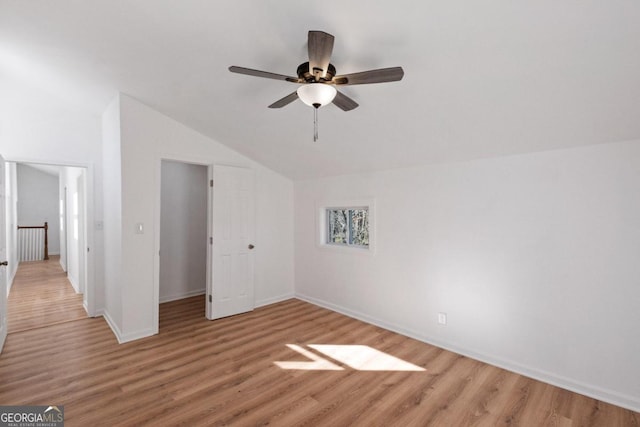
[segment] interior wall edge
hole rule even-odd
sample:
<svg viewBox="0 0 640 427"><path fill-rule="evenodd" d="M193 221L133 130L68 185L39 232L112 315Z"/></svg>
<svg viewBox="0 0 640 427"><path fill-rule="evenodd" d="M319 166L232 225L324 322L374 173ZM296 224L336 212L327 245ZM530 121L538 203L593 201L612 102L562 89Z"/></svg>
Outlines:
<svg viewBox="0 0 640 427"><path fill-rule="evenodd" d="M256 300L254 303L255 308L257 308L285 301L291 299L295 298L297 296L293 293L286 293L281 295L260 300Z"/></svg>
<svg viewBox="0 0 640 427"><path fill-rule="evenodd" d="M476 352L471 349L459 347L438 339L392 323L380 320L363 313L320 299L296 292L295 298L309 303L385 329L420 341L509 371L555 386L640 413L640 398L624 394L583 383L552 373L533 368L514 361L500 358L490 355Z"/></svg>
<svg viewBox="0 0 640 427"><path fill-rule="evenodd" d="M118 344L122 344L139 339L148 337L153 335L156 333L150 328L129 332L125 334L121 332L117 325L110 316L108 311L104 310L101 314L114 334Z"/></svg>
<svg viewBox="0 0 640 427"><path fill-rule="evenodd" d="M108 311L109 310L103 309L101 314L112 331L118 343L120 344L124 342L121 337L122 335L119 328L118 328L117 324L112 318Z"/></svg>
<svg viewBox="0 0 640 427"><path fill-rule="evenodd" d="M121 334L118 338L119 344L123 344L132 341L152 336L158 334L155 330L151 328L143 329L126 333L127 334Z"/></svg>
<svg viewBox="0 0 640 427"><path fill-rule="evenodd" d="M7 336L7 327L0 329L0 351L2 350Z"/></svg>
<svg viewBox="0 0 640 427"><path fill-rule="evenodd" d="M68 280L72 286L76 294L80 293L79 291L79 287L77 279L76 280L75 276L68 274L67 277Z"/></svg>
<svg viewBox="0 0 640 427"><path fill-rule="evenodd" d="M7 296L8 296L12 287L17 271L17 269L13 269L8 276L9 276L7 279Z"/></svg>
<svg viewBox="0 0 640 427"><path fill-rule="evenodd" d="M175 301L196 296L203 295L206 293L206 287L201 289L194 290L178 294L169 295L163 296L158 299L160 304L167 302Z"/></svg>

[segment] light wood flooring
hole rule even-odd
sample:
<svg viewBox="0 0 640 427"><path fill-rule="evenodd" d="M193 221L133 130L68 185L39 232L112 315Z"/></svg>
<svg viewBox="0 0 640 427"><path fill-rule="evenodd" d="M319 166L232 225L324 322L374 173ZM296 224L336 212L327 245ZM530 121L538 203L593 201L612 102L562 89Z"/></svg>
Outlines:
<svg viewBox="0 0 640 427"><path fill-rule="evenodd" d="M82 294L76 294L59 262L59 256L51 256L49 260L43 261L22 262L19 266L8 299L8 333L18 332L64 322L86 318L87 314L82 305Z"/></svg>
<svg viewBox="0 0 640 427"><path fill-rule="evenodd" d="M66 426L224 426L471 426L517 425L524 426L639 426L640 414L514 374L294 299L258 309L251 313L213 321L204 319L204 298L199 296L160 305L160 335L119 345L103 318L87 318L10 333L0 360L0 404L64 405ZM309 344L361 345L368 346L425 369L420 372L396 371L361 371L312 349ZM311 361L286 345L297 345L319 358L338 366L341 370L288 370L275 365L276 361Z"/></svg>

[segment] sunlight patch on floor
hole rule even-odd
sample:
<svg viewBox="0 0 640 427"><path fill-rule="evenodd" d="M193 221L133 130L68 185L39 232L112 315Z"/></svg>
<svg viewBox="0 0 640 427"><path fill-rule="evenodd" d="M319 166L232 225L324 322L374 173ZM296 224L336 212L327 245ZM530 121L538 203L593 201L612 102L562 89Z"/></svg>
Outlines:
<svg viewBox="0 0 640 427"><path fill-rule="evenodd" d="M371 347L364 345L340 345L318 344L309 344L308 347L324 355L329 358L355 370L364 371L425 371L425 369L383 352ZM301 370L343 370L343 368L321 356L302 347L294 344L287 344L287 347L297 352L312 361L279 361L273 362L282 369Z"/></svg>
<svg viewBox="0 0 640 427"><path fill-rule="evenodd" d="M312 360L313 361L279 361L273 362L282 369L293 370L342 370L345 369L309 351L298 345L292 344L286 344L289 348Z"/></svg>

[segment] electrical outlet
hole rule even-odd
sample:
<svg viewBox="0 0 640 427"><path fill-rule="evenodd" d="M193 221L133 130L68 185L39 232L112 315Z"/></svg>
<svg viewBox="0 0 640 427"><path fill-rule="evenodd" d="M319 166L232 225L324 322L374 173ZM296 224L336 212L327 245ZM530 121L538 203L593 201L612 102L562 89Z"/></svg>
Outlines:
<svg viewBox="0 0 640 427"><path fill-rule="evenodd" d="M438 323L442 325L446 325L447 321L447 314L442 312L438 313Z"/></svg>

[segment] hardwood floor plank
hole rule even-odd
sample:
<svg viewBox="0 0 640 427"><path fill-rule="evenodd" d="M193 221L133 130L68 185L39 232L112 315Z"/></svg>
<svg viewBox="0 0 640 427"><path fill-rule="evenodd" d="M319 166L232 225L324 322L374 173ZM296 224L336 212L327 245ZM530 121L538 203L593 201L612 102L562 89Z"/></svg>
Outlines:
<svg viewBox="0 0 640 427"><path fill-rule="evenodd" d="M199 296L160 305L160 335L120 345L103 319L83 318L39 326L27 318L29 310L20 311L28 328L10 333L0 358L0 403L5 404L64 404L67 426L273 425L278 426L493 426L497 425L574 426L640 426L640 414L601 402L488 365L294 299L259 308L252 312L211 322L204 318L204 296ZM366 346L425 369L421 371L366 371L354 369L348 360L334 354L327 355L311 344L351 345ZM332 363L343 369L334 371L286 369L274 363L287 361L310 362L307 357L288 346L294 344L318 358ZM31 270L29 281L38 282L37 273Z"/></svg>
<svg viewBox="0 0 640 427"><path fill-rule="evenodd" d="M32 329L47 325L75 320L88 317L82 305L82 294L76 294L59 262L59 256L51 256L49 260L43 261L22 262L19 266L8 299L8 333ZM55 301L55 304L49 304L48 301Z"/></svg>

